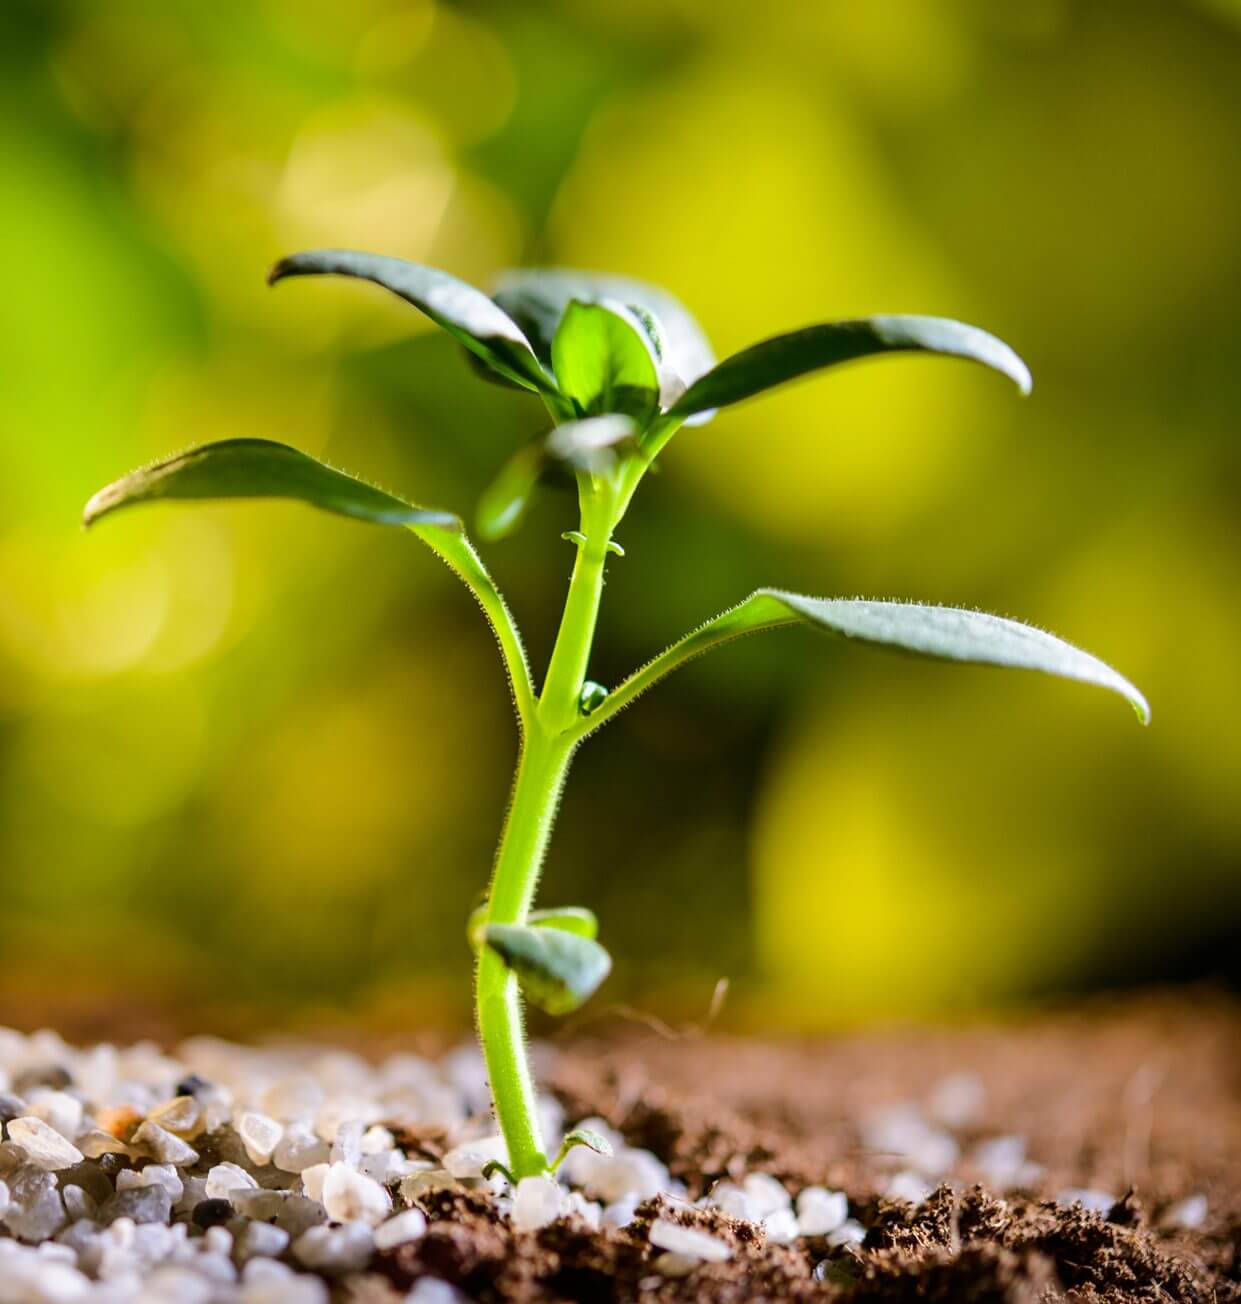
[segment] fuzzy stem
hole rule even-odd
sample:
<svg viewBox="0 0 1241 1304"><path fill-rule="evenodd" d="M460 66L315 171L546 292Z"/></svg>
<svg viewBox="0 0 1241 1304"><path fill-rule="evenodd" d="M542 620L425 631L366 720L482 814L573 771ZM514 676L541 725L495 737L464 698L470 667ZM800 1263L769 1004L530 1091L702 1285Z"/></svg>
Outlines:
<svg viewBox="0 0 1241 1304"><path fill-rule="evenodd" d="M508 1148L510 1169L516 1179L549 1171L537 1120L535 1092L526 1054L520 994L515 976L491 948L482 946L476 976L476 1004L479 1035L485 1057L497 1117ZM491 883L487 922L497 924L523 924L528 913L574 746L536 727L526 738L515 779L512 797Z"/></svg>
<svg viewBox="0 0 1241 1304"><path fill-rule="evenodd" d="M576 746L580 696L585 678L603 587L603 575L613 518L611 506L584 493L582 519L583 535L542 694L528 724L489 894L488 924L524 924L530 909L564 781ZM509 1164L514 1180L550 1172L538 1126L535 1091L526 1053L520 994L516 978L492 949L482 946L476 975L476 1002L479 1035L485 1057L497 1118L508 1148Z"/></svg>

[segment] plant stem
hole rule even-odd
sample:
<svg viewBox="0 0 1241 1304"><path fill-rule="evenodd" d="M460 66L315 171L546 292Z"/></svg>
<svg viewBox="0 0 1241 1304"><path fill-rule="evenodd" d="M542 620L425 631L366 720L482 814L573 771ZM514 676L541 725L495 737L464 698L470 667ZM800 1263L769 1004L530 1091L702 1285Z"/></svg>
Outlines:
<svg viewBox="0 0 1241 1304"><path fill-rule="evenodd" d="M548 1168L537 1119L535 1093L526 1053L520 996L516 978L494 951L485 946L481 949L476 978L476 1003L479 1034L487 1066L497 1117L508 1148L510 1169L516 1179L545 1173ZM525 740L490 889L487 923L522 924L528 914L574 744L552 736L536 724Z"/></svg>
<svg viewBox="0 0 1241 1304"><path fill-rule="evenodd" d="M575 749L580 696L588 664L603 587L603 575L612 524L610 505L583 494L582 543L579 548L561 622L542 693L526 727L510 804L488 896L488 924L524 924L530 909L564 781ZM510 1170L515 1180L550 1172L538 1125L535 1091L526 1053L520 992L515 976L492 949L482 946L476 976L476 1003L479 1035L485 1057L497 1118L507 1146Z"/></svg>

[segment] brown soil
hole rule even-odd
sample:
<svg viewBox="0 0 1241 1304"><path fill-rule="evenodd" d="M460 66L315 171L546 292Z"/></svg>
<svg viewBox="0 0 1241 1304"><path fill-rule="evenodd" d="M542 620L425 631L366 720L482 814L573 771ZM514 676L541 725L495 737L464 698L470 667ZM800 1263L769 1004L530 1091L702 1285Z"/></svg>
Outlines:
<svg viewBox="0 0 1241 1304"><path fill-rule="evenodd" d="M426 1274L445 1278L478 1300L687 1301L836 1300L860 1304L913 1300L1017 1304L1065 1299L1090 1304L1148 1301L1206 1304L1241 1301L1241 1006L1206 994L1040 1016L1015 1025L880 1034L798 1043L624 1034L595 1042L577 1041L562 1054L552 1082L572 1118L602 1114L634 1144L652 1149L697 1196L722 1177L762 1170L777 1175L794 1191L811 1182L845 1190L868 1235L861 1248L829 1252L824 1243L765 1244L762 1232L719 1213L664 1199L644 1206L633 1226L597 1233L569 1220L532 1234L513 1234L480 1195L440 1193L425 1205L433 1223L426 1237L391 1254L384 1267L401 1287ZM936 1079L961 1071L975 1072L986 1087L986 1108L962 1139L1018 1133L1045 1171L1031 1191L1001 1200L970 1181L968 1169L917 1208L875 1194L893 1165L860 1145L857 1120L884 1103L922 1099ZM735 1245L733 1258L673 1280L656 1273L645 1229L656 1215L704 1227ZM1091 1187L1123 1196L1105 1217L1057 1205L1050 1196L1068 1187ZM1194 1232L1168 1230L1161 1217L1172 1203L1195 1192L1208 1197L1208 1219Z"/></svg>

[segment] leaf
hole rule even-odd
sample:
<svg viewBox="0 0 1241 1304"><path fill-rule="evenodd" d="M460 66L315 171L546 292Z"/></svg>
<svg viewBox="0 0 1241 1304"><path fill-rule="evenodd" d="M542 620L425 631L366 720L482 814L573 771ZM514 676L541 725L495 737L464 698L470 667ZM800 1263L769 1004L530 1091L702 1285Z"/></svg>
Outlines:
<svg viewBox="0 0 1241 1304"><path fill-rule="evenodd" d="M611 959L605 949L592 939L559 929L547 927L489 924L484 931L484 940L514 973L523 992L532 1003L554 1015L563 1015L581 1007L610 973Z"/></svg>
<svg viewBox="0 0 1241 1304"><path fill-rule="evenodd" d="M550 1165L552 1172L557 1170L571 1151L576 1148L583 1147L603 1156L611 1156L614 1152L611 1142L596 1130L585 1127L576 1127L566 1134L557 1154Z"/></svg>
<svg viewBox="0 0 1241 1304"><path fill-rule="evenodd" d="M694 318L675 297L657 286L623 277L568 269L518 269L502 275L494 299L522 326L541 361L551 363L552 343L569 302L575 300L585 303L623 303L641 319L658 357L662 406L667 407L678 399L684 388L713 367L715 359L708 339ZM687 424L703 424L706 414L692 418Z"/></svg>
<svg viewBox="0 0 1241 1304"><path fill-rule="evenodd" d="M806 374L855 359L889 352L923 352L961 357L981 363L1011 378L1023 393L1028 393L1032 384L1028 368L1008 345L978 328L947 319L921 316L877 316L869 318L820 324L763 341L728 358L699 378L669 410L672 416L686 416L732 404Z"/></svg>
<svg viewBox="0 0 1241 1304"><path fill-rule="evenodd" d="M1142 723L1150 723L1150 709L1143 694L1126 678L1099 659L1046 632L1008 619L976 611L904 602L816 598L763 588L738 605L693 631L619 685L590 718L586 731L598 726L671 671L704 652L749 633L799 622L838 636L936 659L1033 670L1106 688L1129 700Z"/></svg>
<svg viewBox="0 0 1241 1304"><path fill-rule="evenodd" d="M536 927L557 929L590 939L596 938L598 931L598 920L593 912L583 907L559 907L532 911L527 917L527 923Z"/></svg>
<svg viewBox="0 0 1241 1304"><path fill-rule="evenodd" d="M654 345L641 321L621 304L586 303L576 300L569 302L552 343L552 366L561 393L574 401L581 413L592 416L616 413L629 414L645 426L658 410L660 384Z"/></svg>
<svg viewBox="0 0 1241 1304"><path fill-rule="evenodd" d="M476 511L475 522L479 537L492 542L511 536L520 526L547 462L545 439L541 438L520 448L502 464L501 469L481 495Z"/></svg>
<svg viewBox="0 0 1241 1304"><path fill-rule="evenodd" d="M86 505L83 522L88 526L113 511L140 503L167 500L197 500L273 498L298 500L327 511L370 522L398 526L435 526L459 532L462 522L449 513L424 509L329 467L287 445L259 439L238 439L205 445L127 475L97 492Z"/></svg>
<svg viewBox="0 0 1241 1304"><path fill-rule="evenodd" d="M480 290L442 271L392 257L352 251L327 249L297 253L278 262L268 274L269 285L291 277L310 275L339 275L365 279L383 287L419 309L502 376L524 388L551 395L557 390L544 370L523 331L502 308Z"/></svg>

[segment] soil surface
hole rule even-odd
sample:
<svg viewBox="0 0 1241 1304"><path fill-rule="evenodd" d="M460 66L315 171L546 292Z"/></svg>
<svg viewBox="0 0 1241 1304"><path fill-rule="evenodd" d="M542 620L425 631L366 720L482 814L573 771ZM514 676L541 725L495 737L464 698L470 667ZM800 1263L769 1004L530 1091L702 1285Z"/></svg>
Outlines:
<svg viewBox="0 0 1241 1304"><path fill-rule="evenodd" d="M633 1145L652 1150L686 1184L688 1200L652 1199L626 1227L593 1231L574 1217L526 1234L512 1231L483 1192L439 1191L421 1202L432 1221L426 1236L385 1256L382 1270L402 1290L426 1275L450 1282L480 1300L683 1301L838 1300L861 1304L914 1300L954 1302L1147 1301L1205 1304L1241 1299L1241 1004L1221 996L1202 994L1108 1004L1001 1025L867 1034L812 1042L737 1040L696 1034L658 1035L630 1030L563 1047L549 1079L571 1119L600 1115ZM834 1249L812 1238L772 1245L760 1225L691 1203L719 1182L757 1172L773 1174L794 1194L809 1184L844 1191L866 1239ZM935 1190L916 1204L884 1194L906 1161L875 1148L866 1120L903 1102L922 1110L945 1078L974 1086L974 1100L951 1130L961 1152ZM656 1217L707 1230L734 1247L728 1261L698 1264L681 1277L657 1269L646 1232ZM998 1137L1022 1139L1030 1164L1019 1180L997 1194L971 1165L980 1144ZM1076 1189L1103 1210L1090 1213L1067 1195Z"/></svg>

